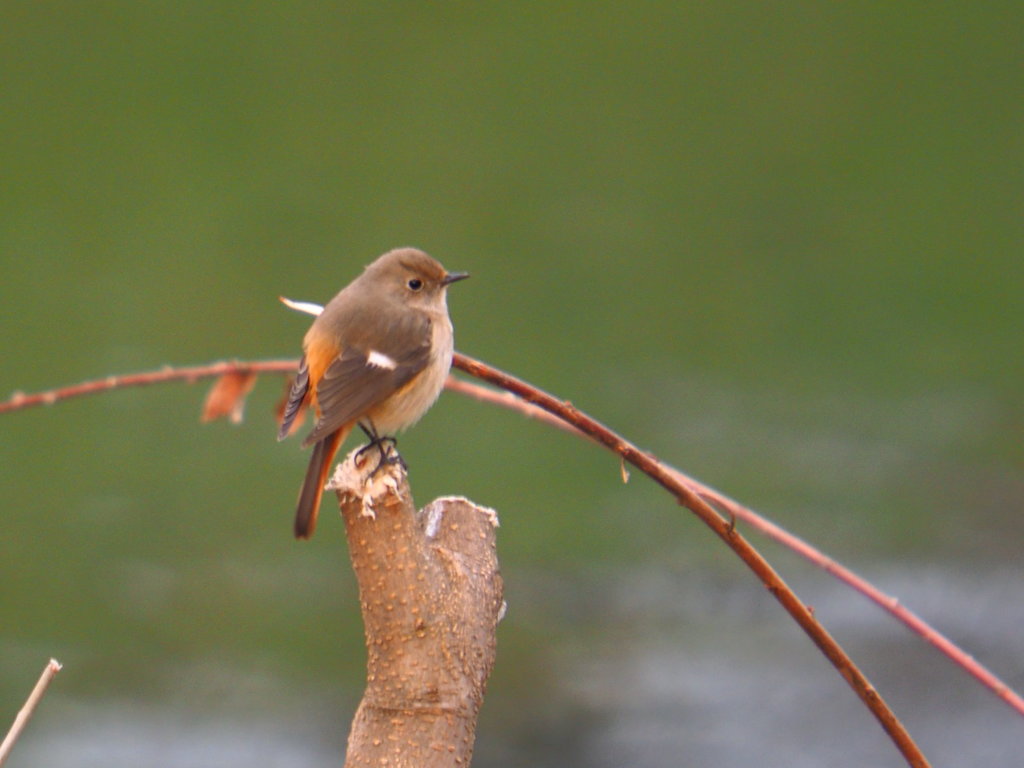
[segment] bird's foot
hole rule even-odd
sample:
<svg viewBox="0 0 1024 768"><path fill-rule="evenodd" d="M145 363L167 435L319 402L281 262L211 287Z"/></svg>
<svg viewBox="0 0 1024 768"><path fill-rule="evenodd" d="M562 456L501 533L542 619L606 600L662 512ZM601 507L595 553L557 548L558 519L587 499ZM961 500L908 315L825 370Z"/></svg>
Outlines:
<svg viewBox="0 0 1024 768"><path fill-rule="evenodd" d="M371 441L356 452L356 459L361 465L364 455L369 451L376 448L379 456L377 464L369 476L374 476L387 466L399 465L403 470L408 471L407 465L397 449L397 442L394 437L382 436L374 435L369 435Z"/></svg>

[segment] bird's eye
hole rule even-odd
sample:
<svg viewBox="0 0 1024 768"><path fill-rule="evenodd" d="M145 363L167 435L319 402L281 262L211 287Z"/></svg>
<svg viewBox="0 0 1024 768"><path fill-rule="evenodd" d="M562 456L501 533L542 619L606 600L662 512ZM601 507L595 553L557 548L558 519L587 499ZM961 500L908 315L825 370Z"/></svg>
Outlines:
<svg viewBox="0 0 1024 768"><path fill-rule="evenodd" d="M410 289L414 291L419 291L423 286L423 281L417 278L412 278L408 280L407 284Z"/></svg>

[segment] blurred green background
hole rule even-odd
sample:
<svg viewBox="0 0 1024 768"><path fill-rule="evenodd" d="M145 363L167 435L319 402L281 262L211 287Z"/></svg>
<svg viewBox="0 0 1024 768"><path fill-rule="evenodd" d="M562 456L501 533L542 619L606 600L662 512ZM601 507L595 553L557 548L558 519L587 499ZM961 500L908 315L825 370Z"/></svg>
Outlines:
<svg viewBox="0 0 1024 768"><path fill-rule="evenodd" d="M1017 687L1023 687L1024 243L1024 6L764 3L89 3L5 4L0 12L0 313L3 395L162 366L297 355L308 319L280 308L277 295L324 302L384 249L413 244L474 277L449 295L458 347L567 398L673 464L758 509L911 602ZM13 716L49 655L67 664L10 765L320 765L338 761L363 675L361 626L340 523L327 507L311 544L290 539L290 514L307 458L295 441L276 443L272 411L284 384L270 376L256 386L243 426L198 423L205 385L122 391L0 417L0 721ZM480 732L477 765L751 765L821 765L901 764L875 725L806 641L717 541L638 474L624 487L614 458L532 421L449 394L401 442L419 501L458 492L500 512L499 546L510 608ZM934 761L945 765L1008 764L1024 744L1020 720L904 632L787 553L763 547L894 704Z"/></svg>

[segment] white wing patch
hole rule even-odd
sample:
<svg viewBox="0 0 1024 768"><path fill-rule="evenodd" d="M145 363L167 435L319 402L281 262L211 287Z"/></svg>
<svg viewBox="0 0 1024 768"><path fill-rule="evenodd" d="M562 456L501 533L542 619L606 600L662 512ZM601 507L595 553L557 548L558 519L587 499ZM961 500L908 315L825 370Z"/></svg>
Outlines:
<svg viewBox="0 0 1024 768"><path fill-rule="evenodd" d="M397 368L397 364L395 360L385 354L372 349L367 356L367 365L374 367L389 370L393 370Z"/></svg>
<svg viewBox="0 0 1024 768"><path fill-rule="evenodd" d="M323 307L316 303L292 300L279 295L279 300L287 307L293 310L316 316L322 312Z"/></svg>

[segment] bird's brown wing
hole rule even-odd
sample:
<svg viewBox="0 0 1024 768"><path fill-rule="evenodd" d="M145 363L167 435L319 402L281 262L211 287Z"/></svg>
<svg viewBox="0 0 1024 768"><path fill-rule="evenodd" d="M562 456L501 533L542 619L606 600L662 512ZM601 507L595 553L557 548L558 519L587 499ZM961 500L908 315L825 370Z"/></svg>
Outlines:
<svg viewBox="0 0 1024 768"><path fill-rule="evenodd" d="M302 443L304 447L320 441L340 427L359 420L367 411L388 398L426 368L431 357L431 323L427 317L413 316L383 333L364 334L349 343L327 368L314 389L320 415L315 427ZM370 338L376 338L371 346Z"/></svg>

